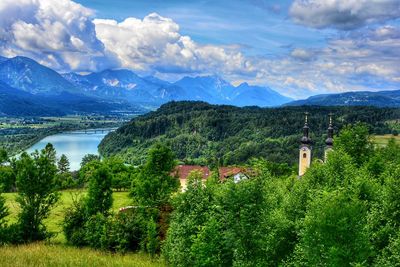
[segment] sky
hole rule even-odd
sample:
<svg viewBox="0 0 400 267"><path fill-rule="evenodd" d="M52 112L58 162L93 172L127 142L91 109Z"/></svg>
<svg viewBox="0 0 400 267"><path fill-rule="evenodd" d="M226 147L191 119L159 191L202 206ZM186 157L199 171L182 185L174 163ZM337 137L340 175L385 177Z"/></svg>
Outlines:
<svg viewBox="0 0 400 267"><path fill-rule="evenodd" d="M235 85L245 82L256 85L267 86L285 95L295 98L302 98L317 94L367 90L371 91L400 89L400 0L394 0L191 0L49 0L0 0L0 56L11 57L20 55L31 57L39 62L60 72L76 72L83 73L113 69L129 69L141 75L153 75L173 82L185 76L218 75Z"/></svg>

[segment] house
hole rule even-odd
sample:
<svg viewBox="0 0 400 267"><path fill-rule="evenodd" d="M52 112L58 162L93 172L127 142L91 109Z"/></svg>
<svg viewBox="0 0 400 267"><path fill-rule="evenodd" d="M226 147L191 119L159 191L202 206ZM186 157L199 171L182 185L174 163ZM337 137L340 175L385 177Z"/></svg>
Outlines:
<svg viewBox="0 0 400 267"><path fill-rule="evenodd" d="M223 181L229 178L233 177L234 182L237 183L241 181L241 180L248 179L247 171L243 168L239 167L220 167L219 170L219 177L221 181Z"/></svg>
<svg viewBox="0 0 400 267"><path fill-rule="evenodd" d="M203 175L202 179L204 183L204 181L211 175L209 168L205 166L195 165L178 165L173 173L173 175L177 175L179 178L182 190L183 191L185 191L189 174L193 171L200 171Z"/></svg>

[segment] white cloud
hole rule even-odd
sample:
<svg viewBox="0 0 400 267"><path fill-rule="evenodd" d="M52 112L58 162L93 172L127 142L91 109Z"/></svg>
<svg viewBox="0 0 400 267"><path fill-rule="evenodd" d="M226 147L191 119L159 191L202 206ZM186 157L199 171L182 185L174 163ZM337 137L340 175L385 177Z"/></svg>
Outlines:
<svg viewBox="0 0 400 267"><path fill-rule="evenodd" d="M278 89L282 92L288 92L291 96L298 97L320 93L368 90L400 89L400 70L398 66L400 61L400 27L386 25L376 28L358 30L329 41L326 47L305 49L306 48L297 48L292 51L289 56L273 60L269 59L258 60L256 66L258 70L257 83L264 83ZM308 59L308 55L313 55L312 60L297 60L303 57Z"/></svg>
<svg viewBox="0 0 400 267"><path fill-rule="evenodd" d="M119 23L114 20L95 19L94 23L96 26L97 37L103 42L107 50L116 54L121 63L122 67L145 71L154 70L161 73L212 73L216 72L223 73L231 73L239 71L244 72L249 72L253 71L252 66L238 50L212 45L200 45L195 42L188 36L181 35L179 31L179 25L172 20L161 16L155 13L151 13L142 20L134 18L128 18Z"/></svg>
<svg viewBox="0 0 400 267"><path fill-rule="evenodd" d="M66 0L2 0L0 4L0 46L2 55L10 57L18 55L22 55L30 57L50 67L60 70L97 70L99 67L110 66L109 56L105 54L103 44L96 38L95 27L92 21L93 12L90 10L72 1Z"/></svg>
<svg viewBox="0 0 400 267"><path fill-rule="evenodd" d="M289 12L294 21L300 24L316 28L325 28L329 27L346 30L358 28L368 23L379 22L384 22L388 20L395 19L400 17L400 1L396 0L295 0L291 6Z"/></svg>
<svg viewBox="0 0 400 267"><path fill-rule="evenodd" d="M330 38L325 47L313 48L296 47L287 54L273 57L247 56L240 51L244 48L237 45L205 45L195 42L190 36L182 35L178 24L171 19L152 13L142 19L128 18L120 22L108 19L93 19L94 12L69 0L0 0L0 54L7 57L21 55L31 57L40 63L60 71L98 71L108 68L126 68L139 72L156 74L161 78L172 80L190 74L194 75L217 74L231 81L246 81L253 84L267 85L289 96L302 97L318 93L360 90L399 89L400 79L400 70L397 65L400 60L400 30L398 25L388 25L372 28L362 28L356 31L342 32L340 36ZM340 10L351 10L350 14L363 18L362 23L378 17L360 15L365 13L365 1L347 1L327 0L321 1L319 7L310 6L311 13L319 16L337 4ZM358 24L337 24L330 16L319 19L320 23L316 27L341 27ZM372 6L377 5L386 7L392 0L370 1ZM317 1L295 1L292 7L296 5L318 2Z"/></svg>

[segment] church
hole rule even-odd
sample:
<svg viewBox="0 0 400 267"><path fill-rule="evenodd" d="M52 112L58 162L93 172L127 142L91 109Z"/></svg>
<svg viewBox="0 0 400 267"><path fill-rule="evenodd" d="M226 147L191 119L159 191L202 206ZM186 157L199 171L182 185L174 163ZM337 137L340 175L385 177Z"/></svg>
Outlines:
<svg viewBox="0 0 400 267"><path fill-rule="evenodd" d="M298 176L301 177L305 174L306 170L310 167L312 159L312 141L309 136L309 132L308 117L309 113L305 112L305 123L303 129L303 135L301 139L301 144L299 150L299 167ZM325 142L324 161L326 161L328 156L329 152L333 150L333 132L332 115L330 112L329 117L329 124L327 134L327 138Z"/></svg>

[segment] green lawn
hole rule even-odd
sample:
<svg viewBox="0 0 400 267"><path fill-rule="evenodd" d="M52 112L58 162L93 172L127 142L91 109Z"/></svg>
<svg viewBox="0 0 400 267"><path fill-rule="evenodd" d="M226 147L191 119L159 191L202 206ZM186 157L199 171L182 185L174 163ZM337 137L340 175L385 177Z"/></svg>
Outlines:
<svg viewBox="0 0 400 267"><path fill-rule="evenodd" d="M400 145L400 136L394 136L390 134L385 134L387 135L377 135L373 137L373 142L379 146L385 146L391 138L393 138L397 141L395 142Z"/></svg>
<svg viewBox="0 0 400 267"><path fill-rule="evenodd" d="M148 255L141 253L129 253L124 255L98 251L86 248L83 249L71 247L60 244L55 245L40 243L35 243L33 244L18 246L8 246L0 247L0 266L5 267L13 267L46 266L57 267L61 266L82 267L90 266L94 267L101 266L116 266L149 267L166 266L164 262L160 259L151 259Z"/></svg>
<svg viewBox="0 0 400 267"><path fill-rule="evenodd" d="M52 242L61 243L65 241L62 231L61 226L64 216L64 211L69 208L72 204L73 199L79 198L85 195L86 192L82 190L68 190L66 191L61 191L61 195L59 200L56 205L51 212L49 218L45 221L47 226L50 231L57 233L57 235L53 238ZM5 197L7 205L9 208L10 214L8 218L9 223L15 222L19 209L18 203L15 200L17 193L4 193L3 196ZM131 204L131 201L128 195L128 192L113 192L113 210L117 212L120 207L126 206Z"/></svg>

